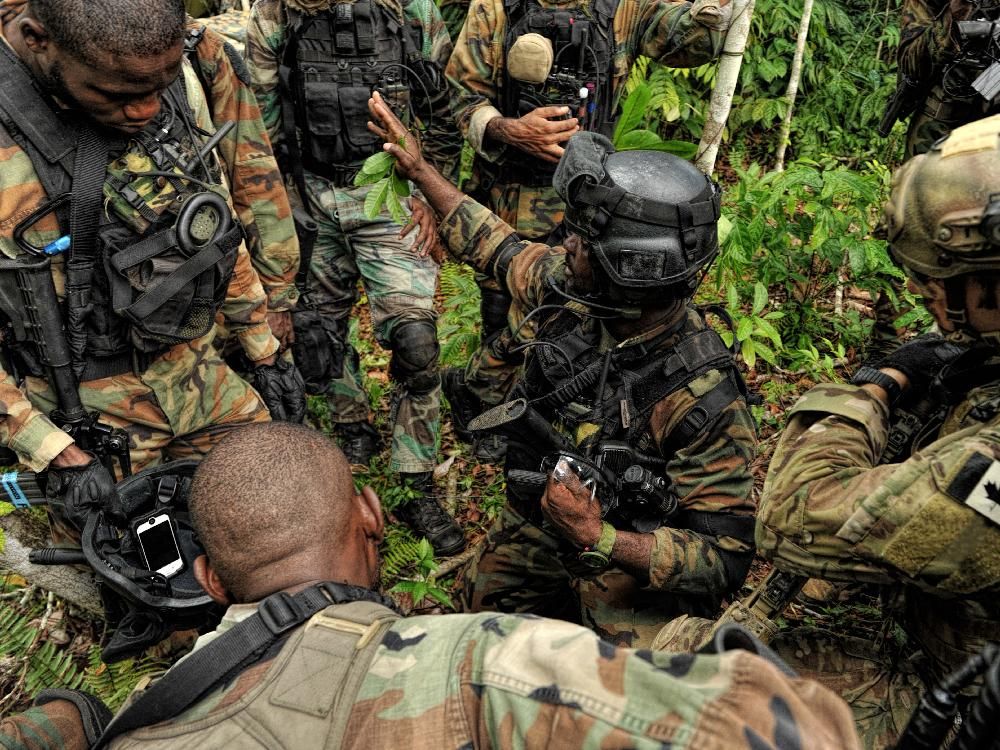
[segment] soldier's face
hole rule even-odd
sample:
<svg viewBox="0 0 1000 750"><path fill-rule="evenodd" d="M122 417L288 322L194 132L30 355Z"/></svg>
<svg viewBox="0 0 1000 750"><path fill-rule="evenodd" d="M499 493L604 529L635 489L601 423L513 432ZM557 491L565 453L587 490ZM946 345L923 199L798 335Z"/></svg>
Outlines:
<svg viewBox="0 0 1000 750"><path fill-rule="evenodd" d="M57 50L39 66L36 75L50 94L66 108L80 111L99 125L127 133L137 132L150 122L159 112L161 95L180 73L184 42L180 42L162 54L142 56L120 56L109 53L99 55L95 65Z"/></svg>
<svg viewBox="0 0 1000 750"><path fill-rule="evenodd" d="M566 267L567 289L572 293L580 295L588 294L594 290L594 283L592 267L590 263L589 252L585 240L576 233L569 233L563 244L566 251Z"/></svg>

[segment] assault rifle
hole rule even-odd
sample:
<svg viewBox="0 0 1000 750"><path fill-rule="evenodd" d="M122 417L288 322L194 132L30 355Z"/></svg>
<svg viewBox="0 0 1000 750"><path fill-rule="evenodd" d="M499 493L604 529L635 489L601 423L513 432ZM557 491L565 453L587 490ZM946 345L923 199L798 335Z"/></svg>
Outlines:
<svg viewBox="0 0 1000 750"><path fill-rule="evenodd" d="M80 448L94 453L113 475L116 461L125 477L131 474L128 437L124 430L99 422L98 412L88 412L82 404L60 306L52 278L50 256L24 241L22 232L30 223L21 222L15 230L15 238L27 254L14 259L0 257L0 310L6 318L2 341L9 354L14 350L21 360L28 363L29 371L46 372L48 381L54 392L58 406L48 417L69 435ZM39 217L32 215L25 222L34 222ZM49 203L45 208L51 212L52 208ZM16 357L6 357L13 363Z"/></svg>
<svg viewBox="0 0 1000 750"><path fill-rule="evenodd" d="M631 522L636 531L648 532L662 525L663 521L677 512L678 502L666 479L650 470L649 465L666 465L663 459L640 453L624 441L606 440L598 443L591 454L585 456L565 437L556 432L548 421L521 397L490 409L469 422L469 431L504 435L511 441L539 449L544 454L539 471L513 469L507 472L507 484L535 491L544 489L552 470L560 458L564 458L600 502L603 517L615 513Z"/></svg>

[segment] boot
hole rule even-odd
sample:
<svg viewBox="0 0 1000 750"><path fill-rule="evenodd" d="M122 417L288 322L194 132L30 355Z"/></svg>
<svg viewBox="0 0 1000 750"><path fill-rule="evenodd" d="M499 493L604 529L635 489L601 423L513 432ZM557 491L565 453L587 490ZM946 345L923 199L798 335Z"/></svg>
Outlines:
<svg viewBox="0 0 1000 750"><path fill-rule="evenodd" d="M368 466L372 458L380 448L380 438L374 427L367 421L334 424L334 432L342 449L350 464Z"/></svg>
<svg viewBox="0 0 1000 750"><path fill-rule="evenodd" d="M396 516L406 523L418 534L426 537L439 556L449 556L459 553L466 545L464 534L453 518L440 506L435 498L431 472L416 474L400 474L401 480L418 494L394 511Z"/></svg>
<svg viewBox="0 0 1000 750"><path fill-rule="evenodd" d="M442 389L450 405L454 429L457 437L465 443L473 443L475 437L468 431L467 426L470 421L484 411L484 407L480 399L467 388L463 368L453 367L445 369L442 373Z"/></svg>

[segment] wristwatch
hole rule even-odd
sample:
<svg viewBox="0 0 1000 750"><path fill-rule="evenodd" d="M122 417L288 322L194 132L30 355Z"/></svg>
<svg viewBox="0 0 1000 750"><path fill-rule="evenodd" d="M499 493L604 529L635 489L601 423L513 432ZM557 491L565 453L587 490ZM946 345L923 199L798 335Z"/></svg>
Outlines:
<svg viewBox="0 0 1000 750"><path fill-rule="evenodd" d="M616 528L607 522L602 522L601 534L595 545L585 547L579 554L579 560L586 565L595 569L605 567L610 564L611 555L616 539Z"/></svg>
<svg viewBox="0 0 1000 750"><path fill-rule="evenodd" d="M895 404L902 394L902 389L898 382L890 376L873 367L867 366L862 366L855 374L850 383L857 385L872 384L881 387L887 392L890 407Z"/></svg>

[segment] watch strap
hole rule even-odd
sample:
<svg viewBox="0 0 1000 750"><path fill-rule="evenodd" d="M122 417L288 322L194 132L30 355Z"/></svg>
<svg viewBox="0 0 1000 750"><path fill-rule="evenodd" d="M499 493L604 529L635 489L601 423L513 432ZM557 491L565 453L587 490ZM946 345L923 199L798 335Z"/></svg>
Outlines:
<svg viewBox="0 0 1000 750"><path fill-rule="evenodd" d="M595 544L584 548L579 555L580 560L589 566L597 568L606 566L610 564L611 556L617 535L616 528L604 520L601 529L601 535Z"/></svg>
<svg viewBox="0 0 1000 750"><path fill-rule="evenodd" d="M898 400L902 394L902 389L898 382L893 378L885 373L871 366L862 366L855 374L851 381L855 385L873 384L883 388L887 393L890 406L894 405Z"/></svg>

